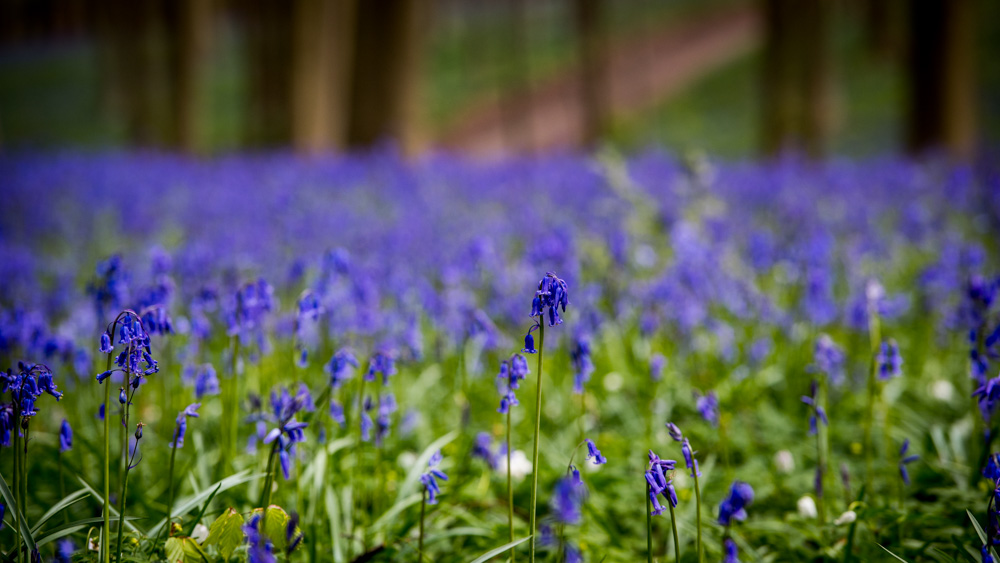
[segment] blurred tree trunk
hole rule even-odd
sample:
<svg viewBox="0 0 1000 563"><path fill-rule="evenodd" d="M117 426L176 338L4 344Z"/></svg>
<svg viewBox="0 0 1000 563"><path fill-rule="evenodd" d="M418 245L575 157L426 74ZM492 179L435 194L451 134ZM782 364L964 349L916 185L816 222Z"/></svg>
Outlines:
<svg viewBox="0 0 1000 563"><path fill-rule="evenodd" d="M797 3L801 14L801 21L799 26L800 44L796 50L801 58L800 65L802 79L801 94L801 105L803 113L801 117L801 137L802 147L811 157L821 157L825 151L833 130L834 120L833 79L833 67L831 27L833 12L833 0L810 0Z"/></svg>
<svg viewBox="0 0 1000 563"><path fill-rule="evenodd" d="M885 59L894 58L900 54L902 30L901 28L902 8L900 0L861 0L861 7L863 11L865 38L868 50L877 57Z"/></svg>
<svg viewBox="0 0 1000 563"><path fill-rule="evenodd" d="M939 148L947 151L952 157L962 160L972 159L975 148L975 112L974 45L975 13L973 0L912 0L909 4L909 49L908 72L910 96L907 137L907 147L913 154Z"/></svg>
<svg viewBox="0 0 1000 563"><path fill-rule="evenodd" d="M246 123L246 143L251 146L273 147L287 144L291 137L291 90L292 30L293 10L290 2L267 0L243 0L242 4L246 36L246 52L248 59L248 113Z"/></svg>
<svg viewBox="0 0 1000 563"><path fill-rule="evenodd" d="M508 15L506 28L507 32L503 37L499 56L497 89L501 115L503 115L503 128L505 143L511 153L521 152L532 153L535 147L533 104L531 100L532 94L528 56L528 21L526 0L507 0Z"/></svg>
<svg viewBox="0 0 1000 563"><path fill-rule="evenodd" d="M794 141L796 116L800 113L797 104L795 69L795 22L793 11L797 0L762 0L762 6L765 32L763 54L761 109L761 117L762 147L765 154L772 155L779 153Z"/></svg>
<svg viewBox="0 0 1000 563"><path fill-rule="evenodd" d="M762 147L765 154L773 155L788 149L805 150L810 156L818 157L823 155L834 125L833 67L831 27L834 7L833 0L763 0L765 28L762 81Z"/></svg>
<svg viewBox="0 0 1000 563"><path fill-rule="evenodd" d="M308 152L326 151L342 145L345 136L348 86L348 72L353 44L356 4L350 0L298 0L295 4L292 76L292 142L297 150Z"/></svg>
<svg viewBox="0 0 1000 563"><path fill-rule="evenodd" d="M415 152L419 144L420 79L425 35L430 14L430 0L366 0L358 3L353 62L347 145L354 147L368 147L387 138L396 138L406 152Z"/></svg>
<svg viewBox="0 0 1000 563"><path fill-rule="evenodd" d="M96 24L104 88L105 106L112 114L120 115L124 124L126 141L134 145L149 146L157 140L152 81L155 64L152 41L152 29L157 7L153 1L106 0L97 4Z"/></svg>
<svg viewBox="0 0 1000 563"><path fill-rule="evenodd" d="M573 0L574 18L579 50L579 80L583 127L583 143L587 146L592 146L598 143L607 130L609 119L607 56L607 46L603 22L606 17L605 4L603 0Z"/></svg>
<svg viewBox="0 0 1000 563"><path fill-rule="evenodd" d="M199 148L199 124L204 117L200 111L203 102L205 67L211 34L213 1L209 0L171 0L166 3L168 55L170 59L168 84L171 110L169 135L171 145L183 151L196 152Z"/></svg>

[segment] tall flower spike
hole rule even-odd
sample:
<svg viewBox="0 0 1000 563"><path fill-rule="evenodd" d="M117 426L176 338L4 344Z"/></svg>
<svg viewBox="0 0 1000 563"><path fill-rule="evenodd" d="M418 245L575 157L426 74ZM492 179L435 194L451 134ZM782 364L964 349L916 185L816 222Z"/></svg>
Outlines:
<svg viewBox="0 0 1000 563"><path fill-rule="evenodd" d="M68 451L72 448L73 436L72 428L66 419L63 419L61 424L59 436L60 446L60 451L64 452Z"/></svg>
<svg viewBox="0 0 1000 563"><path fill-rule="evenodd" d="M894 339L890 339L882 343L876 359L878 367L878 377L882 380L887 380L902 375L902 366L903 362L898 345Z"/></svg>
<svg viewBox="0 0 1000 563"><path fill-rule="evenodd" d="M420 480L423 485L428 496L427 504L437 504L437 495L440 494L440 489L436 479L447 481L449 477L437 468L443 458L439 450L431 456L428 462L428 471L424 473L420 476Z"/></svg>
<svg viewBox="0 0 1000 563"><path fill-rule="evenodd" d="M817 403L818 383L816 380L812 380L810 388L810 396L801 396L801 401L810 407L812 413L809 421L810 427L809 434L814 435L817 431L817 420L820 420L824 426L828 426L828 419L825 410Z"/></svg>
<svg viewBox="0 0 1000 563"><path fill-rule="evenodd" d="M739 521L744 520L747 516L745 508L752 504L754 497L754 493L753 489L749 484L740 481L736 481L732 484L728 497L720 504L719 511L719 516L718 520L720 525L729 526L734 520Z"/></svg>
<svg viewBox="0 0 1000 563"><path fill-rule="evenodd" d="M919 455L906 455L910 444L908 437L904 441L900 450L900 459L898 466L901 477L905 485L909 486L911 483L909 473L906 466L915 461L919 460Z"/></svg>

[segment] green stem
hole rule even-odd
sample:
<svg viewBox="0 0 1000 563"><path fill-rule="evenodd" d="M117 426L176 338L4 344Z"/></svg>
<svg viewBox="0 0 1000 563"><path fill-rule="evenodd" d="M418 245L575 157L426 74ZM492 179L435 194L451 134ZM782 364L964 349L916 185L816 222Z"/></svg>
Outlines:
<svg viewBox="0 0 1000 563"><path fill-rule="evenodd" d="M881 339L879 318L876 311L869 310L870 364L867 386L867 416L864 431L864 441L866 476L866 488L869 492L873 492L872 484L874 475L873 462L873 441L872 437L877 384L876 380L878 367L876 360Z"/></svg>
<svg viewBox="0 0 1000 563"><path fill-rule="evenodd" d="M116 550L117 554L117 561L122 561L122 545L125 517L126 499L128 476L130 469L131 461L128 457L129 449L129 442L127 434L129 428L131 396L127 396L124 407L125 419L122 445L125 455L123 459L124 463L124 469L122 477L122 489L121 489L119 513L121 520L118 524L117 546ZM125 375L125 384L128 385L128 372ZM135 451L138 452L138 439ZM134 460L134 453L132 456Z"/></svg>
<svg viewBox="0 0 1000 563"><path fill-rule="evenodd" d="M538 473L540 469L538 461L539 455L540 427L542 407L542 391L543 385L542 372L544 344L544 319L539 316L539 337L537 371L538 371L536 397L534 440L533 447L531 504L529 520L530 535L529 546L529 563L535 563L536 516Z"/></svg>
<svg viewBox="0 0 1000 563"><path fill-rule="evenodd" d="M697 539L696 548L699 563L703 562L702 535L701 502L697 471L692 467L692 472L694 485L694 489L696 500L696 535Z"/></svg>
<svg viewBox="0 0 1000 563"><path fill-rule="evenodd" d="M426 488L422 492L422 500L421 507L420 524L418 546L419 559L420 563L423 563L424 559L424 526L426 506Z"/></svg>
<svg viewBox="0 0 1000 563"><path fill-rule="evenodd" d="M60 496L62 498L66 498L64 475L64 468L63 453L61 445L58 451L58 472ZM64 521L69 524L69 512L64 510Z"/></svg>
<svg viewBox="0 0 1000 563"><path fill-rule="evenodd" d="M170 530L172 523L172 510L174 502L174 496L175 492L174 487L173 476L175 464L176 446L177 435L175 430L174 441L175 442L172 446L168 469L168 491L167 514L166 528L168 537L170 536Z"/></svg>
<svg viewBox="0 0 1000 563"><path fill-rule="evenodd" d="M109 539L110 535L110 410L111 384L110 377L103 382L105 386L104 417L104 463L103 514L104 518L100 546L102 563L110 563ZM107 370L111 369L112 356L108 354Z"/></svg>
<svg viewBox="0 0 1000 563"><path fill-rule="evenodd" d="M506 415L506 424L507 428L506 441L507 485L508 507L508 531L509 543L514 541L513 499L512 479L511 470L511 407L509 404ZM510 552L510 563L514 562L515 549L512 548Z"/></svg>
<svg viewBox="0 0 1000 563"><path fill-rule="evenodd" d="M670 511L671 523L675 555L675 563L680 563L680 558L679 543L676 519L673 503L668 500L667 503Z"/></svg>
<svg viewBox="0 0 1000 563"><path fill-rule="evenodd" d="M268 510L270 505L271 491L273 485L274 471L274 461L277 454L279 441L277 438L272 445L268 460L264 484L264 487L261 493L261 499L260 504L262 508L262 513L260 527L261 534L266 533L266 525Z"/></svg>
<svg viewBox="0 0 1000 563"><path fill-rule="evenodd" d="M647 563L653 563L652 532L652 508L650 498L650 486L647 480L646 485L646 521L647 543Z"/></svg>
<svg viewBox="0 0 1000 563"><path fill-rule="evenodd" d="M14 408L13 427L12 432L13 438L12 442L13 450L13 494L17 503L17 507L11 507L14 513L15 524L14 531L16 538L15 547L17 547L17 562L20 563L23 561L20 545L22 539L20 535L20 515L23 511L19 497L22 466L20 460L21 456L20 449L20 407L15 401Z"/></svg>
<svg viewBox="0 0 1000 563"><path fill-rule="evenodd" d="M228 455L227 459L233 459L237 450L239 418L239 377L237 373L240 348L240 340L238 335L234 335L232 339L231 377L230 384L227 419L229 423L227 445Z"/></svg>

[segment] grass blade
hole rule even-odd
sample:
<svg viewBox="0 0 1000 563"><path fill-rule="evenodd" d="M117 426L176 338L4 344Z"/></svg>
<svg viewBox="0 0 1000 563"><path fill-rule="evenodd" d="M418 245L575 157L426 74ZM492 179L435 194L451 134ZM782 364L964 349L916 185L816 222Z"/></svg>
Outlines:
<svg viewBox="0 0 1000 563"><path fill-rule="evenodd" d="M89 493L103 503L103 495L87 483L83 478L78 476L77 478L88 491ZM131 519L127 518L126 517L125 524L132 532L139 534L143 534L136 526L132 524ZM117 509L113 506L109 504L110 516L113 519L118 518L120 515Z"/></svg>
<svg viewBox="0 0 1000 563"><path fill-rule="evenodd" d="M5 480L0 475L0 492L7 504L9 510L15 511L19 517L15 519L19 522L19 529L18 531L28 548L29 553L36 549L36 544L19 505L15 501L13 496Z"/></svg>
<svg viewBox="0 0 1000 563"><path fill-rule="evenodd" d="M876 546L877 545L887 553L897 560L902 562L905 563L909 563L904 559L895 554L886 548L882 545L876 542Z"/></svg>
<svg viewBox="0 0 1000 563"><path fill-rule="evenodd" d="M80 489L66 496L46 512L31 529L32 534L37 534L44 524L62 510L86 497L90 493L85 489Z"/></svg>
<svg viewBox="0 0 1000 563"><path fill-rule="evenodd" d="M482 563L523 543L529 540L532 536L526 536L528 537L513 541L489 551L472 561L472 563Z"/></svg>
<svg viewBox="0 0 1000 563"><path fill-rule="evenodd" d="M264 473L251 474L249 469L221 480L199 493L180 502L173 510L173 515L179 517L186 514L200 505L217 492L224 491L239 485L264 476ZM157 523L154 527L150 529L147 535L151 536L155 536L166 523L165 517Z"/></svg>

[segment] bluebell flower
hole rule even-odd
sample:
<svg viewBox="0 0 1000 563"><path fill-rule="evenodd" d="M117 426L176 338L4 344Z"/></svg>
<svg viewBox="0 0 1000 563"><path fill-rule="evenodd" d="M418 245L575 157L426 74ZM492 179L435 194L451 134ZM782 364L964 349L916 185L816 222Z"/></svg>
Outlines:
<svg viewBox="0 0 1000 563"><path fill-rule="evenodd" d="M685 460L686 468L691 470L690 476L693 478L701 476L697 458L694 457L697 452L693 451L687 438L684 438L682 442L682 454Z"/></svg>
<svg viewBox="0 0 1000 563"><path fill-rule="evenodd" d="M188 406L178 414L173 438L171 445L176 448L182 448L183 446L187 428L187 417L199 417L197 410L202 405L199 403L195 403Z"/></svg>
<svg viewBox="0 0 1000 563"><path fill-rule="evenodd" d="M996 563L991 553L991 545L983 545L981 548L981 563Z"/></svg>
<svg viewBox="0 0 1000 563"><path fill-rule="evenodd" d="M583 563L583 558L581 553L577 547L571 543L567 542L564 547L564 563Z"/></svg>
<svg viewBox="0 0 1000 563"><path fill-rule="evenodd" d="M983 476L995 482L1000 481L1000 454L996 453L992 453L988 458L985 466L982 472Z"/></svg>
<svg viewBox="0 0 1000 563"><path fill-rule="evenodd" d="M100 342L99 351L106 354L111 353L113 349L110 336L107 331L101 334Z"/></svg>
<svg viewBox="0 0 1000 563"><path fill-rule="evenodd" d="M842 350L832 339L829 335L821 334L818 339L814 347L814 357L811 369L827 375L832 383L836 385L841 383L844 379L843 365L845 356Z"/></svg>
<svg viewBox="0 0 1000 563"><path fill-rule="evenodd" d="M828 426L828 419L824 409L816 401L818 390L818 384L816 380L811 380L810 395L801 397L801 401L810 407L811 413L809 422L810 426L809 434L814 435L817 431L817 419L821 421L824 426Z"/></svg>
<svg viewBox="0 0 1000 563"><path fill-rule="evenodd" d="M723 563L740 563L738 557L738 548L734 540L727 536L724 541L724 554Z"/></svg>
<svg viewBox="0 0 1000 563"><path fill-rule="evenodd" d="M532 304L531 317L537 317L541 320L547 311L549 326L554 326L562 323L558 310L565 312L568 301L568 291L566 282L559 278L552 272L548 272L540 281Z"/></svg>
<svg viewBox="0 0 1000 563"><path fill-rule="evenodd" d="M487 431L478 433L474 442L471 454L473 458L479 458L485 461L491 469L497 469L499 462L499 456L493 452L493 441L491 436Z"/></svg>
<svg viewBox="0 0 1000 563"><path fill-rule="evenodd" d="M286 542L286 547L285 551L286 555L290 554L297 549L304 537L304 535L299 528L299 516L297 512L292 512L290 515L289 520L286 526L285 538Z"/></svg>
<svg viewBox="0 0 1000 563"><path fill-rule="evenodd" d="M898 345L894 339L889 340L881 343L880 350L876 357L876 361L878 368L878 376L880 380L885 380L902 375L902 367L903 361L900 354Z"/></svg>
<svg viewBox="0 0 1000 563"><path fill-rule="evenodd" d="M213 365L209 363L205 363L198 366L190 366L185 369L182 375L182 379L189 385L193 385L195 393L196 400L200 400L207 395L218 395L220 392L220 383Z"/></svg>
<svg viewBox="0 0 1000 563"><path fill-rule="evenodd" d="M587 459L593 459L594 465L599 465L606 464L608 460L602 455L600 451L596 446L593 441L588 438L585 441L587 446L588 452Z"/></svg>
<svg viewBox="0 0 1000 563"><path fill-rule="evenodd" d="M371 431L374 427L374 423L371 418L368 412L372 409L372 402L370 397L366 396L363 402L363 406L360 418L360 426L362 441L367 442L371 440Z"/></svg>
<svg viewBox="0 0 1000 563"><path fill-rule="evenodd" d="M394 395L391 393L387 393L380 398L377 418L376 419L376 444L381 445L388 436L391 426L391 417L398 409Z"/></svg>
<svg viewBox="0 0 1000 563"><path fill-rule="evenodd" d="M668 429L668 433L673 440L679 442L683 440L683 436L682 432L678 426L671 422L665 424Z"/></svg>
<svg viewBox="0 0 1000 563"><path fill-rule="evenodd" d="M13 403L0 403L0 447L11 447L12 432L14 429L14 407Z"/></svg>
<svg viewBox="0 0 1000 563"><path fill-rule="evenodd" d="M676 492L672 484L672 480L668 478L665 472L675 470L676 462L672 460L663 460L650 450L648 470L643 474L649 489L649 499L652 506L652 515L661 515L665 509L658 500L661 495L675 508L678 503Z"/></svg>
<svg viewBox="0 0 1000 563"><path fill-rule="evenodd" d="M428 471L420 475L420 480L427 494L427 504L436 504L438 494L440 494L440 490L437 479L447 481L449 477L437 468L443 459L440 451L436 451L431 457L428 462Z"/></svg>
<svg viewBox="0 0 1000 563"><path fill-rule="evenodd" d="M660 381L662 378L663 370L666 365L666 358L661 354L655 353L650 357L649 364L649 374L652 381Z"/></svg>
<svg viewBox="0 0 1000 563"><path fill-rule="evenodd" d="M734 521L744 521L747 515L745 509L751 505L754 499L754 493L753 489L749 484L740 481L736 481L732 484L728 497L719 505L719 516L718 520L720 525L728 526Z"/></svg>
<svg viewBox="0 0 1000 563"><path fill-rule="evenodd" d="M5 511L6 509L4 504L0 503L0 530L2 530L4 526L4 521Z"/></svg>
<svg viewBox="0 0 1000 563"><path fill-rule="evenodd" d="M390 376L396 373L395 361L393 357L390 353L381 351L376 351L370 359L368 369L365 375L366 380L372 382L376 380L376 374L381 374L383 385L388 385L388 381Z"/></svg>
<svg viewBox="0 0 1000 563"><path fill-rule="evenodd" d="M73 541L68 538L64 538L57 542L56 551L56 560L60 563L70 563L72 559L72 556L76 549Z"/></svg>
<svg viewBox="0 0 1000 563"><path fill-rule="evenodd" d="M342 428L346 422L346 420L343 406L336 401L330 400L329 414L330 418Z"/></svg>
<svg viewBox="0 0 1000 563"><path fill-rule="evenodd" d="M713 426L718 426L719 420L718 399L714 391L710 391L704 395L700 395L696 391L695 395L696 401L696 407L703 419L710 423Z"/></svg>
<svg viewBox="0 0 1000 563"><path fill-rule="evenodd" d="M335 353L324 367L324 371L330 375L330 385L334 391L338 389L349 379L350 368L359 368L359 363L352 351L348 348L342 348Z"/></svg>
<svg viewBox="0 0 1000 563"><path fill-rule="evenodd" d="M550 503L553 518L561 524L568 524L572 525L579 524L582 519L582 504L584 496L582 487L574 481L574 477L566 476L557 481Z"/></svg>
<svg viewBox="0 0 1000 563"><path fill-rule="evenodd" d="M534 347L534 341L533 337L531 333L538 328L537 324L530 327L524 338L524 347L521 351L522 353L533 354L537 353L537 351Z"/></svg>
<svg viewBox="0 0 1000 563"><path fill-rule="evenodd" d="M1000 401L1000 376L983 381L980 387L976 389L972 395L974 397L978 397L978 403L981 414L984 420L989 422L992 416L995 412Z"/></svg>
<svg viewBox="0 0 1000 563"><path fill-rule="evenodd" d="M64 452L68 451L72 448L73 436L72 428L66 419L63 419L60 428L59 438L60 446L60 451Z"/></svg>
<svg viewBox="0 0 1000 563"><path fill-rule="evenodd" d="M571 353L571 361L574 372L574 392L578 394L583 394L584 386L595 369L591 359L591 352L589 338L584 335L579 335L575 340Z"/></svg>
<svg viewBox="0 0 1000 563"><path fill-rule="evenodd" d="M901 477L905 485L909 486L911 482L910 481L909 473L906 466L910 463L919 460L919 455L906 455L910 444L909 439L905 439L900 450L900 459L898 466Z"/></svg>
<svg viewBox="0 0 1000 563"><path fill-rule="evenodd" d="M248 548L247 554L248 558L248 563L276 563L276 559L273 553L273 544L260 530L261 514L255 513L247 524L243 526L243 531L246 536Z"/></svg>
<svg viewBox="0 0 1000 563"><path fill-rule="evenodd" d="M497 377L497 386L498 390L501 395L501 400L498 412L506 414L509 408L519 404L514 391L518 389L522 380L529 374L528 364L524 356L517 354L513 354L508 361L501 362L500 370Z"/></svg>

